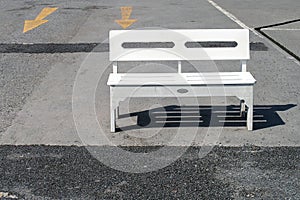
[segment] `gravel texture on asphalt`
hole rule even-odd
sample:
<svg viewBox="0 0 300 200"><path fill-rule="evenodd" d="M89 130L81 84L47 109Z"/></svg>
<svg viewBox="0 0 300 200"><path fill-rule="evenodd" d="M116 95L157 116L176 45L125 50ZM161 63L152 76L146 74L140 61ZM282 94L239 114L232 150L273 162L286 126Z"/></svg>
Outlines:
<svg viewBox="0 0 300 200"><path fill-rule="evenodd" d="M160 170L141 174L126 173L112 169L104 165L94 158L85 147L68 146L0 146L0 172L1 176L0 187L0 192L23 199L123 199L245 199L249 198L264 199L300 199L300 175L300 148L294 147L285 147L267 148L251 146L237 147L215 147L205 158L198 158L200 147L191 148L179 159L170 165ZM125 147L126 150L134 152L147 152L155 150L160 147ZM169 147L173 149L182 147ZM96 147L100 148L110 148L108 147Z"/></svg>
<svg viewBox="0 0 300 200"><path fill-rule="evenodd" d="M27 99L32 93L34 89L41 81L46 75L49 70L54 63L61 59L62 55L54 54L45 56L45 54L39 54L41 55L33 54L0 54L0 121L0 132L3 132L9 126L10 126L18 111L22 109L23 105L26 103Z"/></svg>

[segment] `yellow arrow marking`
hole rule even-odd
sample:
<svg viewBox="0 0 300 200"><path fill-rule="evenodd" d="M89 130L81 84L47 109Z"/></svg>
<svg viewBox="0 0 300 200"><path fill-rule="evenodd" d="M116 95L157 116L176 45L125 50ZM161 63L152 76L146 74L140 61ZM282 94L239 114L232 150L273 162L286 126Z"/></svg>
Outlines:
<svg viewBox="0 0 300 200"><path fill-rule="evenodd" d="M45 16L46 17L58 9L59 8L54 8L46 7L48 8L44 8L37 17L33 20L25 20L24 25L23 33L27 33L26 32L35 28L47 22L48 22L48 20L44 20Z"/></svg>
<svg viewBox="0 0 300 200"><path fill-rule="evenodd" d="M137 19L129 19L132 12L132 7L121 7L120 10L121 8L122 19L119 20L115 20L115 22L119 24L123 29L125 29L133 24L133 23L137 21Z"/></svg>

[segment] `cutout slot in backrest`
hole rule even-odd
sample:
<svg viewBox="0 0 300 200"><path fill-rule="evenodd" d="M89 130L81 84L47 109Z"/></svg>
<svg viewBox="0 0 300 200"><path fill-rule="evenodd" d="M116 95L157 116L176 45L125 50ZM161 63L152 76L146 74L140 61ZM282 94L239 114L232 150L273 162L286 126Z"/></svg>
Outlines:
<svg viewBox="0 0 300 200"><path fill-rule="evenodd" d="M141 48L173 48L175 46L174 42L124 42L122 45L123 48L131 49L136 48L134 49Z"/></svg>
<svg viewBox="0 0 300 200"><path fill-rule="evenodd" d="M238 46L238 43L234 41L204 41L206 42L200 41L190 41L185 43L185 47L190 48L234 48Z"/></svg>

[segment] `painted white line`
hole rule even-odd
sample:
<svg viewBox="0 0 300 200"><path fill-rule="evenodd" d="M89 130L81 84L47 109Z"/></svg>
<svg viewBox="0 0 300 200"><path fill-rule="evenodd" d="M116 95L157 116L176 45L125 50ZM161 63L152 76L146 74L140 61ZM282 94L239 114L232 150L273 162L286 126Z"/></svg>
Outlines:
<svg viewBox="0 0 300 200"><path fill-rule="evenodd" d="M248 121L244 120L219 120L219 122L223 123L227 123L225 122L229 123L233 123L242 122L246 123ZM253 120L253 122L258 123L265 123L268 121L266 120Z"/></svg>
<svg viewBox="0 0 300 200"><path fill-rule="evenodd" d="M208 2L221 12L228 17L233 21L242 27L242 28L247 29L248 29L256 35L262 38L262 36L257 33L254 29L249 27L237 18L232 14L221 7L213 1L212 0L208 0Z"/></svg>
<svg viewBox="0 0 300 200"><path fill-rule="evenodd" d="M282 31L300 31L300 27L299 29L297 28L292 29L294 28L266 28L262 30L267 30Z"/></svg>

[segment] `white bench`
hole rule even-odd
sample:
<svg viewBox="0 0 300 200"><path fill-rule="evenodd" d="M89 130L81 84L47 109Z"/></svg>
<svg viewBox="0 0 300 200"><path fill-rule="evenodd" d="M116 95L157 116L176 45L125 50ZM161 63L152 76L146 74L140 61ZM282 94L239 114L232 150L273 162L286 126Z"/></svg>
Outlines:
<svg viewBox="0 0 300 200"><path fill-rule="evenodd" d="M233 96L238 97L241 101L241 112L245 112L247 105L247 126L248 130L253 130L253 86L256 81L250 73L246 71L246 60L250 59L249 38L249 31L245 29L195 29L191 30L112 30L109 35L110 59L113 63L113 71L110 75L107 83L110 87L111 132L115 132L116 122L116 118L118 117L119 103L128 97L172 97L175 93L177 97L188 97ZM241 60L240 66L241 70L237 72L182 73L181 68L181 60L193 61L198 60ZM118 62L123 61L178 61L178 73L118 73ZM186 44L190 42L200 43L201 42L224 43L222 44L231 43L235 44L234 46L212 47L205 46L200 48L188 48ZM149 44L153 43L154 47L143 48L131 47L132 43ZM156 48L154 44L163 43L170 45L166 48ZM193 92L183 89L186 87L192 88Z"/></svg>

